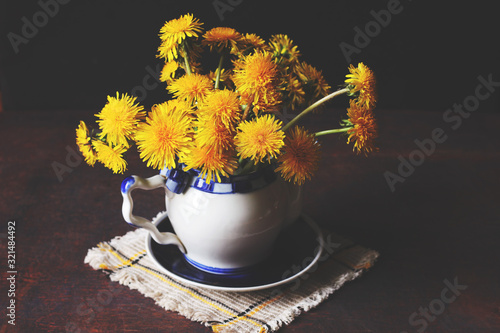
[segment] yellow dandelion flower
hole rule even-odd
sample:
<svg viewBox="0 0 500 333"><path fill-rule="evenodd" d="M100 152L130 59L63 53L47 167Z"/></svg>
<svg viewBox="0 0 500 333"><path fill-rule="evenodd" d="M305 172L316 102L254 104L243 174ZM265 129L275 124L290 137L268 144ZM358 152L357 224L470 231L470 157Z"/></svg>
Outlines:
<svg viewBox="0 0 500 333"><path fill-rule="evenodd" d="M290 38L286 35L280 34L271 36L269 41L269 45L274 58L277 63L284 66L288 65L292 65L297 63L300 56L300 52L297 47Z"/></svg>
<svg viewBox="0 0 500 333"><path fill-rule="evenodd" d="M180 151L189 147L192 137L192 117L180 108L174 108L169 102L154 106L146 119L145 123L140 124L135 136L136 141L141 159L146 162L148 167L152 167L157 169L161 169L165 167L172 168L176 166L176 159Z"/></svg>
<svg viewBox="0 0 500 333"><path fill-rule="evenodd" d="M206 146L211 147L218 151L222 151L234 147L234 130L228 129L223 123L218 121L214 121L211 117L200 116L194 125L197 129L195 136L194 136L198 146Z"/></svg>
<svg viewBox="0 0 500 333"><path fill-rule="evenodd" d="M248 33L244 35L243 42L244 43L246 48L245 51L269 51L269 47L266 43L264 39L255 34L248 34Z"/></svg>
<svg viewBox="0 0 500 333"><path fill-rule="evenodd" d="M177 71L180 67L177 62L173 61L169 61L171 62L166 62L163 68L162 69L160 77L160 81L168 83L175 79L176 77L176 73Z"/></svg>
<svg viewBox="0 0 500 333"><path fill-rule="evenodd" d="M249 93L253 93L261 88L265 88L269 85L274 83L278 77L278 70L276 65L272 60L271 54L267 52L255 52L254 54L244 57L240 61L236 61L233 80L235 83L239 91Z"/></svg>
<svg viewBox="0 0 500 333"><path fill-rule="evenodd" d="M214 48L220 53L224 49L229 49L230 53L235 54L238 52L239 46L243 40L243 36L233 28L225 27L216 27L206 32L203 37L202 45L209 45L211 52Z"/></svg>
<svg viewBox="0 0 500 333"><path fill-rule="evenodd" d="M120 97L117 91L116 99L115 97L108 96L107 103L101 111L95 115L98 119L97 122L101 131L100 137L106 139L106 141L112 145L122 145L129 148L128 140L131 139L137 127L139 120L146 116L142 106L135 104L136 97L131 97L126 94L124 94Z"/></svg>
<svg viewBox="0 0 500 333"><path fill-rule="evenodd" d="M166 22L160 30L160 38L162 43L159 49L159 57L164 57L167 61L171 61L177 58L179 53L178 46L187 38L198 37L198 33L202 33L202 27L203 23L200 23L199 20L194 18L192 14L187 14L178 18Z"/></svg>
<svg viewBox="0 0 500 333"><path fill-rule="evenodd" d="M302 83L306 92L309 96L308 100L311 102L317 98L327 96L330 92L331 88L324 78L321 71L316 69L316 68L305 62L300 62L294 67L294 71Z"/></svg>
<svg viewBox="0 0 500 333"><path fill-rule="evenodd" d="M185 75L176 80L172 82L168 88L167 88L169 92L173 94L175 98L186 100L189 104L190 103L197 101L199 102L203 100L206 95L212 90L213 90L213 86L211 80L207 76L199 74L194 73L190 75Z"/></svg>
<svg viewBox="0 0 500 333"><path fill-rule="evenodd" d="M349 136L347 141L348 145L352 141L354 141L353 150L357 150L357 153L362 153L367 154L377 150L374 146L373 142L377 135L377 125L371 109L367 108L363 105L362 106L358 105L356 101L351 99L350 102L350 106L347 111L348 117L347 123L353 127L346 132Z"/></svg>
<svg viewBox="0 0 500 333"><path fill-rule="evenodd" d="M80 121L79 125L76 130L76 142L84 158L86 163L91 166L94 166L97 159L97 154L93 149L91 144L91 140L90 133L84 121Z"/></svg>
<svg viewBox="0 0 500 333"><path fill-rule="evenodd" d="M317 170L319 158L319 144L316 139L315 136L302 128L296 127L290 131L290 132L285 139L285 143L282 154L278 157L279 166L276 170L276 172L281 172L282 177L286 180L291 181L299 185L302 185L306 179L310 179L314 172Z"/></svg>
<svg viewBox="0 0 500 333"><path fill-rule="evenodd" d="M165 59L166 62L172 62L176 60L179 56L180 51L179 53L178 45L174 43L169 43L165 41L163 41L158 48L158 55L155 57Z"/></svg>
<svg viewBox="0 0 500 333"><path fill-rule="evenodd" d="M199 114L210 119L215 122L224 124L225 127L233 131L236 123L240 120L241 116L240 101L236 92L229 90L215 90L207 95L203 102L199 107Z"/></svg>
<svg viewBox="0 0 500 333"><path fill-rule="evenodd" d="M221 182L221 176L226 177L233 174L238 165L235 155L233 150L226 150L220 151L208 146L196 146L182 161L187 165L183 170L196 169L200 169L200 176L206 180L206 183L210 183L211 180Z"/></svg>
<svg viewBox="0 0 500 333"><path fill-rule="evenodd" d="M360 94L357 98L357 103L360 105L364 105L367 109L375 106L377 98L376 89L376 82L375 77L373 71L362 63L358 63L358 67L354 67L351 63L349 70L350 74L347 74L345 82L350 90L351 95L355 95Z"/></svg>
<svg viewBox="0 0 500 333"><path fill-rule="evenodd" d="M178 18L166 22L163 26L160 31L160 38L163 40L171 40L175 43L180 44L185 38L190 37L198 37L198 33L202 33L202 27L203 23L199 22L199 20L194 18L192 14L185 14Z"/></svg>
<svg viewBox="0 0 500 333"><path fill-rule="evenodd" d="M238 151L238 155L244 158L250 158L256 162L260 162L265 158L275 158L284 144L283 140L285 136L284 132L281 130L282 122L267 114L250 121L243 121L238 127L239 132L235 135L235 142Z"/></svg>
<svg viewBox="0 0 500 333"><path fill-rule="evenodd" d="M235 64L233 79L237 90L246 102L253 104L256 112L260 110L268 111L281 102L281 96L277 90L280 82L280 74L278 70L277 65L273 62L271 53L266 52L257 52L243 57L234 63Z"/></svg>
<svg viewBox="0 0 500 333"><path fill-rule="evenodd" d="M92 145L97 153L97 161L101 162L105 167L111 169L115 174L118 173L122 174L126 169L127 164L122 155L127 151L127 147L123 145L118 145L114 147L103 142L99 140L93 140Z"/></svg>
<svg viewBox="0 0 500 333"><path fill-rule="evenodd" d="M162 113L163 112L169 113L174 112L179 112L188 117L192 116L194 112L194 108L191 104L184 100L180 99L171 99L167 101L156 106L154 107L159 107Z"/></svg>
<svg viewBox="0 0 500 333"><path fill-rule="evenodd" d="M243 93L241 97L244 104L252 104L255 115L258 115L260 111L265 112L274 112L278 111L278 107L282 102L282 97L281 91L279 91L277 87L261 88L256 94L250 95Z"/></svg>
<svg viewBox="0 0 500 333"><path fill-rule="evenodd" d="M285 96L293 111L298 105L304 104L305 100L305 93L302 84L296 76L292 74L288 74L284 80L283 84L286 96Z"/></svg>

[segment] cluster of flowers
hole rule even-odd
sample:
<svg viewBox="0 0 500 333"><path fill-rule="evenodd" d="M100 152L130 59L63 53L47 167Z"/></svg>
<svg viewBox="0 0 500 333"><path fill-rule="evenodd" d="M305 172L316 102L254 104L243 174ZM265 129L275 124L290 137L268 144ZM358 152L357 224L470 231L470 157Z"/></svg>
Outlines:
<svg viewBox="0 0 500 333"><path fill-rule="evenodd" d="M276 170L285 179L301 184L313 174L317 167L319 156L318 136L335 133L347 133L347 143L354 142L353 149L366 154L375 150L373 140L378 134L373 112L376 102L374 73L361 62L356 68L351 64L343 88L332 93L321 72L300 59L300 51L286 35L273 35L267 42L254 34L242 34L229 27L217 27L203 33L201 22L189 14L166 22L160 31L161 44L156 55L166 61L161 76L173 98L163 103L154 105L148 113L127 94L109 96L106 105L96 116L99 130L90 130L82 120L76 131L77 143L87 163L93 166L97 160L116 173L124 173L127 165L123 155L135 143L142 159L150 167L158 169L182 166L184 170L197 169L207 182L221 181L221 177L252 172L265 163L276 163ZM341 124L341 128L314 133L295 125L299 119L328 100L344 93L351 97L346 118ZM215 71L203 75L200 60L204 47L220 55L219 65ZM284 107L306 107L284 126L277 116ZM223 68L229 62L231 68Z"/></svg>

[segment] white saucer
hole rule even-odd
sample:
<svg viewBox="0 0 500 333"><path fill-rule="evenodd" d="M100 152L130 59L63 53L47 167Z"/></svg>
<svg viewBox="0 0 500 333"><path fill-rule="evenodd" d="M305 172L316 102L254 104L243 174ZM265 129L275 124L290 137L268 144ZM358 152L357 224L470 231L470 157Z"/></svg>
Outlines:
<svg viewBox="0 0 500 333"><path fill-rule="evenodd" d="M273 252L264 262L254 266L244 274L236 275L221 275L209 273L198 269L190 264L176 246L170 245L161 245L153 241L149 233L146 238L146 247L148 256L153 260L159 271L188 285L222 291L228 291L245 292L265 289L284 285L298 278L309 270L316 264L322 253L324 246L324 242L322 232L315 222L303 215L291 226L282 232L276 242ZM155 223L160 231L173 231L167 216L165 212L156 218Z"/></svg>

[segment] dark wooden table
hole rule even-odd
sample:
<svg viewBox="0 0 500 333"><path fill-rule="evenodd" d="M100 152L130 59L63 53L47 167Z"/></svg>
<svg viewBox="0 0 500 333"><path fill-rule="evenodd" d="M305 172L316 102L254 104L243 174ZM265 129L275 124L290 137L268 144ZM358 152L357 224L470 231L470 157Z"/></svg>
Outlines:
<svg viewBox="0 0 500 333"><path fill-rule="evenodd" d="M368 158L353 155L350 147L336 137L323 138L323 157L317 176L306 185L305 211L320 224L365 246L378 250L382 256L368 273L344 286L316 308L303 314L280 332L500 332L500 167L500 114L474 113L454 130L443 118L443 112L378 111L380 132L379 153ZM92 168L71 156L76 149L74 134L79 119L91 120L95 111L81 112L63 110L56 112L3 112L0 116L0 168L1 190L0 195L1 311L1 332L207 332L211 330L174 313L166 311L138 293L115 283L83 262L87 249L132 229L122 221L119 186L125 175L115 175L100 166ZM9 221L15 222L15 295L8 296L7 263ZM135 213L151 217L162 208L161 191L154 199L142 200L139 191ZM128 174L153 175L135 155L131 155ZM317 116L315 126L320 130L327 121L337 123L339 112L329 110ZM8 324L7 310L11 300L15 300L15 327ZM415 141L424 142L424 153Z"/></svg>

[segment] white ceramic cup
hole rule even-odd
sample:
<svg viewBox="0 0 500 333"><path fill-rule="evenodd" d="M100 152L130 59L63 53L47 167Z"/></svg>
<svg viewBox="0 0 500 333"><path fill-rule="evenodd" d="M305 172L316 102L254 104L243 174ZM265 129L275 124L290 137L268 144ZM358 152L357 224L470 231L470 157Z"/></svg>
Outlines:
<svg viewBox="0 0 500 333"><path fill-rule="evenodd" d="M122 212L125 221L135 226L146 228L157 243L177 245L184 254L187 261L199 269L218 274L234 274L265 259L270 252L280 231L298 218L301 210L301 188L288 183L274 173L273 167L269 167L259 172L241 176L233 176L218 183L212 182L208 185L195 171L185 172L179 169L164 169L160 174L146 179L136 176L130 176L122 182L123 205ZM137 188L149 190L160 187L165 189L166 210L175 233L159 232L154 224L147 219L133 215L133 201L130 193Z"/></svg>

